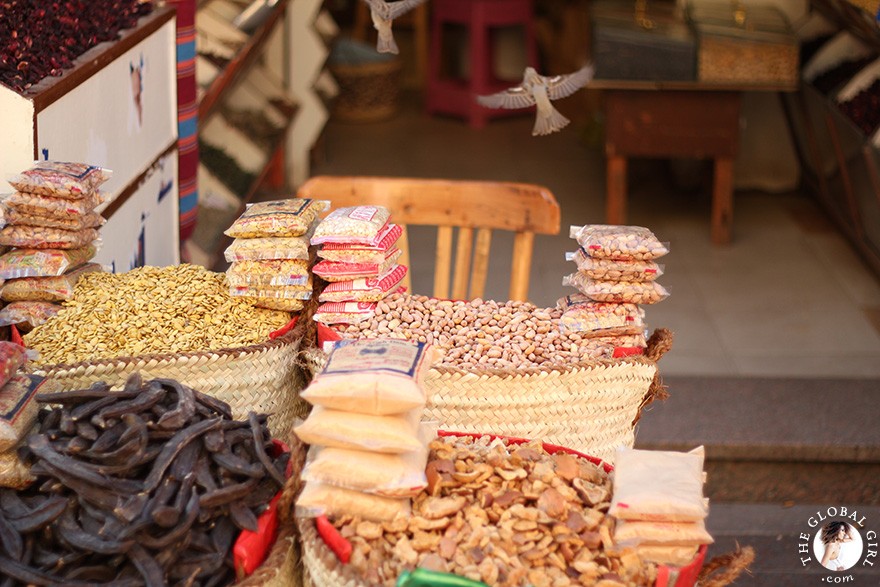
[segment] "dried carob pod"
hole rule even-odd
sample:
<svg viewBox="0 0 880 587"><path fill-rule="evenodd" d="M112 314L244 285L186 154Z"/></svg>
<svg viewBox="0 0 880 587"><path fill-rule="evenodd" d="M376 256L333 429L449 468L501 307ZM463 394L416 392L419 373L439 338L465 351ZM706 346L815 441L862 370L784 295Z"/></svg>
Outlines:
<svg viewBox="0 0 880 587"><path fill-rule="evenodd" d="M228 404L169 379L144 380L134 374L120 391L112 391L102 382L80 391L44 394L37 397L44 405L37 430L27 438L21 453L38 480L22 492L0 489L0 585L102 585L231 584L235 575L231 563L231 549L239 529L256 530L257 516L282 486L287 457L272 458L265 450L269 437L266 415L249 414L247 421L234 421Z"/></svg>

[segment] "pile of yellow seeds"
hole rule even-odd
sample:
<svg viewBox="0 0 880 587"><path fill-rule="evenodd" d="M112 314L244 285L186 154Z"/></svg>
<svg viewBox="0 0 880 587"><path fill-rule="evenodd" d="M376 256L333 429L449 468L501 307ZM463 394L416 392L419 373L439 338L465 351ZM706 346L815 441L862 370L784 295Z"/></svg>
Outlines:
<svg viewBox="0 0 880 587"><path fill-rule="evenodd" d="M92 273L83 276L76 285L74 296L57 315L24 337L25 345L39 352L38 364L67 364L104 358L213 350L245 346L267 341L269 334L290 321L290 313L253 307L247 299L230 296L228 283L224 274L212 272L198 266L185 264L165 267L141 267L122 274Z"/></svg>

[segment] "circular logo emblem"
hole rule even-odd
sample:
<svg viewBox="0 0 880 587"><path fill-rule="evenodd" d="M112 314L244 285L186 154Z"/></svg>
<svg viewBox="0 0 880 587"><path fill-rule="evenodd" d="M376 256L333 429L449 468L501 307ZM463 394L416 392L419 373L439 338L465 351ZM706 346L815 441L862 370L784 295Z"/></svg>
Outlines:
<svg viewBox="0 0 880 587"><path fill-rule="evenodd" d="M856 565L861 558L863 551L863 541L859 530L853 525L841 520L832 520L819 527L813 539L813 550L816 560L820 561L823 567L831 571L838 572L846 571Z"/></svg>

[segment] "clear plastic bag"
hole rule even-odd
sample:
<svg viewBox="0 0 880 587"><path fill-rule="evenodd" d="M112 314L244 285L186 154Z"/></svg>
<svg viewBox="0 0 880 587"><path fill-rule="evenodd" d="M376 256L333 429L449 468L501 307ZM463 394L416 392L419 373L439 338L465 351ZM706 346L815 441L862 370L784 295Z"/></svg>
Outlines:
<svg viewBox="0 0 880 587"><path fill-rule="evenodd" d="M616 524L613 539L616 546L621 547L629 547L663 545L688 546L695 546L714 543L713 539L706 529L703 519L697 521L687 522L670 522L618 520Z"/></svg>
<svg viewBox="0 0 880 587"><path fill-rule="evenodd" d="M660 302L669 296L669 292L662 286L656 282L599 281L591 279L583 273L576 272L563 278L563 285L575 287L592 300L601 302L616 303L651 304Z"/></svg>
<svg viewBox="0 0 880 587"><path fill-rule="evenodd" d="M41 325L54 316L63 308L60 305L48 302L32 301L12 302L0 309L0 326L16 325L19 331L26 333Z"/></svg>
<svg viewBox="0 0 880 587"><path fill-rule="evenodd" d="M311 482L306 484L296 501L296 514L301 517L314 517L325 515L333 517L344 516L354 516L366 521L379 522L391 521L398 516L408 516L411 512L411 502L408 498L400 499L388 498L325 484Z"/></svg>
<svg viewBox="0 0 880 587"><path fill-rule="evenodd" d="M296 299L272 298L262 297L256 297L251 300L254 306L261 308L289 312L298 312L304 309L304 300Z"/></svg>
<svg viewBox="0 0 880 587"><path fill-rule="evenodd" d="M644 310L633 304L596 302L591 300L582 294L574 294L585 300L570 304L571 295L561 299L557 302L557 306L564 311L559 321L561 330L585 333L591 335L602 336L628 334L638 334L644 331Z"/></svg>
<svg viewBox="0 0 880 587"><path fill-rule="evenodd" d="M425 405L425 397L422 387L424 377L436 357L433 347L424 343L392 339L339 340L332 348L323 369L300 395L311 404L344 411L376 415L398 414Z"/></svg>
<svg viewBox="0 0 880 587"><path fill-rule="evenodd" d="M2 388L27 361L26 349L22 345L7 341L0 341L0 388ZM5 450L1 447L0 450Z"/></svg>
<svg viewBox="0 0 880 587"><path fill-rule="evenodd" d="M49 161L36 161L31 168L9 179L11 185L21 191L72 199L78 199L94 192L111 177L112 172L107 169L82 163Z"/></svg>
<svg viewBox="0 0 880 587"><path fill-rule="evenodd" d="M326 324L355 324L367 319L371 318L376 314L377 302L327 302L319 305L313 317L314 320Z"/></svg>
<svg viewBox="0 0 880 587"><path fill-rule="evenodd" d="M32 301L58 302L72 299L74 295L75 285L82 275L89 273L103 270L101 265L93 263L87 263L76 268L71 271L60 276L50 277L34 277L8 280L0 290L0 298L7 302Z"/></svg>
<svg viewBox="0 0 880 587"><path fill-rule="evenodd" d="M404 265L396 265L391 271L378 278L370 278L331 283L319 295L319 302L344 301L378 302L397 290L408 270Z"/></svg>
<svg viewBox="0 0 880 587"><path fill-rule="evenodd" d="M418 436L419 421L422 409L418 408L402 414L385 416L355 413L329 409L317 406L313 408L307 420L294 428L295 434L306 444L375 452L387 454L400 454L419 450L422 444Z"/></svg>
<svg viewBox="0 0 880 587"><path fill-rule="evenodd" d="M0 279L12 279L30 277L48 277L61 275L69 269L87 262L93 258L97 252L97 248L93 242L81 248L73 249L14 249L0 256Z"/></svg>
<svg viewBox="0 0 880 587"><path fill-rule="evenodd" d="M373 246L378 245L390 216L388 209L380 206L365 206L360 206L339 208L329 213L317 226L310 242L314 245L326 243L346 243Z"/></svg>
<svg viewBox="0 0 880 587"><path fill-rule="evenodd" d="M273 260L256 260L234 261L226 272L229 283L233 286L308 286L310 290L312 284L307 260L296 259L275 259Z"/></svg>
<svg viewBox="0 0 880 587"><path fill-rule="evenodd" d="M578 270L593 279L608 281L652 281L663 274L663 266L651 261L621 260L598 258L593 258L587 255L583 249L579 247L578 251L566 253L566 260L576 262Z"/></svg>
<svg viewBox="0 0 880 587"><path fill-rule="evenodd" d="M692 522L704 519L708 513L708 508L703 498L703 478L704 450L702 446L689 452L663 451L619 448L615 456L614 490L609 515L628 520L679 522Z"/></svg>
<svg viewBox="0 0 880 587"><path fill-rule="evenodd" d="M248 285L234 286L230 285L230 295L234 297L243 297L260 298L280 300L307 300L311 298L312 294L312 286L252 286Z"/></svg>
<svg viewBox="0 0 880 587"><path fill-rule="evenodd" d="M570 238L576 239L590 257L623 260L636 260L649 261L660 257L668 253L668 246L660 241L650 230L644 227L634 226L602 225L570 226Z"/></svg>
<svg viewBox="0 0 880 587"><path fill-rule="evenodd" d="M7 196L4 203L7 208L21 214L27 214L44 217L67 219L71 216L84 216L93 212L95 208L103 202L103 196L99 193L91 194L80 199L72 200L44 195L20 192L16 192Z"/></svg>
<svg viewBox="0 0 880 587"><path fill-rule="evenodd" d="M378 235L378 243L374 246L352 245L348 243L323 243L316 253L320 258L330 261L350 263L382 263L396 248L396 244L404 231L400 225L388 223Z"/></svg>
<svg viewBox="0 0 880 587"><path fill-rule="evenodd" d="M304 235L308 232L313 221L329 206L329 202L302 198L288 199L254 203L249 205L243 214L225 231L226 235L235 238L288 237L296 237Z"/></svg>
<svg viewBox="0 0 880 587"><path fill-rule="evenodd" d="M304 236L299 237L278 237L244 238L235 239L231 245L225 250L224 255L227 262L286 259L294 259L309 260L309 240Z"/></svg>
<svg viewBox="0 0 880 587"><path fill-rule="evenodd" d="M79 231L70 231L54 228L15 225L7 226L0 230L0 244L14 247L48 249L72 249L84 247L98 239L99 235L98 231L90 228Z"/></svg>
<svg viewBox="0 0 880 587"><path fill-rule="evenodd" d="M395 248L390 255L386 255L382 263L349 263L324 260L320 261L313 266L312 272L329 282L347 281L362 278L377 277L386 273L395 265L402 254L401 250Z"/></svg>
<svg viewBox="0 0 880 587"><path fill-rule="evenodd" d="M30 468L18 457L18 451L13 448L0 454L0 487L6 487L19 490L24 489L34 481L35 477L30 472Z"/></svg>
<svg viewBox="0 0 880 587"><path fill-rule="evenodd" d="M37 226L62 229L72 231L77 231L89 228L96 228L101 226L106 222L104 218L97 213L91 212L81 215L71 215L64 218L56 216L42 216L24 213L10 207L5 214L6 224L13 225L22 225Z"/></svg>

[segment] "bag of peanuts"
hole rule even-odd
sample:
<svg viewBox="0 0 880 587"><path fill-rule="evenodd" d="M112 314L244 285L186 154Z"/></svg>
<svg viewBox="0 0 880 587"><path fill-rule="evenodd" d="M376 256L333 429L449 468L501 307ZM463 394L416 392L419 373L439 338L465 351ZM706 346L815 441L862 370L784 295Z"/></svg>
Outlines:
<svg viewBox="0 0 880 587"><path fill-rule="evenodd" d="M411 511L411 503L409 498L398 499L379 496L325 484L310 482L306 484L296 502L296 511L299 517L316 517L323 515L336 517L345 516L354 516L369 522L384 522L393 520L396 516L408 516Z"/></svg>
<svg viewBox="0 0 880 587"><path fill-rule="evenodd" d="M0 244L9 246L25 248L62 249L73 249L83 247L97 240L99 236L97 230L90 228L79 231L70 231L54 228L28 226L24 225L9 225L0 230Z"/></svg>
<svg viewBox="0 0 880 587"><path fill-rule="evenodd" d="M402 265L396 265L391 271L377 278L364 278L348 281L330 283L319 295L319 302L357 301L362 302L378 302L397 290L407 273L407 267Z"/></svg>
<svg viewBox="0 0 880 587"><path fill-rule="evenodd" d="M103 271L103 267L95 263L86 263L60 276L48 277L33 277L8 280L0 290L0 298L7 302L32 301L57 302L72 299L74 295L74 288L81 276L92 272Z"/></svg>
<svg viewBox="0 0 880 587"><path fill-rule="evenodd" d="M425 397L422 386L425 375L437 357L433 346L423 343L392 339L350 340L335 341L324 368L301 394L302 398L314 405L334 409L382 416L402 413L425 405Z"/></svg>
<svg viewBox="0 0 880 587"><path fill-rule="evenodd" d="M401 250L395 248L387 255L382 263L352 263L324 260L320 261L313 266L312 271L328 282L348 281L361 278L377 277L386 273L395 265L402 254Z"/></svg>
<svg viewBox="0 0 880 587"><path fill-rule="evenodd" d="M235 239L223 253L227 262L287 259L309 260L308 239L304 236L299 237L275 237L243 238Z"/></svg>
<svg viewBox="0 0 880 587"><path fill-rule="evenodd" d="M635 281L639 282L652 281L663 274L663 266L652 261L620 260L591 257L580 247L577 251L565 253L566 260L575 262L579 271L592 279L610 281Z"/></svg>
<svg viewBox="0 0 880 587"><path fill-rule="evenodd" d="M62 229L70 231L79 231L88 228L96 228L102 226L106 221L103 217L96 213L90 212L83 215L72 215L66 218L62 218L55 216L43 216L32 214L23 213L14 209L9 209L6 213L7 224L37 226Z"/></svg>
<svg viewBox="0 0 880 587"><path fill-rule="evenodd" d="M47 161L36 161L31 168L16 175L8 180L11 185L20 191L73 199L77 199L93 193L112 176L112 172L107 169L82 163Z"/></svg>
<svg viewBox="0 0 880 587"><path fill-rule="evenodd" d="M361 321L372 318L376 313L378 303L374 302L326 302L319 305L313 316L313 320L326 324L355 324Z"/></svg>
<svg viewBox="0 0 880 587"><path fill-rule="evenodd" d="M303 443L331 447L369 451L388 454L400 454L419 450L422 444L418 437L419 422L422 409L418 408L405 413L391 416L381 416L333 410L316 406L304 422L294 427L294 432Z"/></svg>
<svg viewBox="0 0 880 587"><path fill-rule="evenodd" d="M599 281L590 278L585 274L579 271L564 277L562 284L566 286L573 286L592 300L600 302L617 303L650 304L658 303L668 297L669 293L663 286L656 282Z"/></svg>
<svg viewBox="0 0 880 587"><path fill-rule="evenodd" d="M627 303L610 303L593 301L583 294L575 294L561 298L557 302L557 308L563 311L559 324L562 331L580 332L590 336L608 336L626 334L638 334L644 332L645 328L644 319L645 312L635 304Z"/></svg>
<svg viewBox="0 0 880 587"><path fill-rule="evenodd" d="M19 331L25 333L29 332L34 328L41 325L54 316L63 308L60 305L48 302L34 301L22 301L11 303L3 307L0 311L0 326L4 326L15 325Z"/></svg>
<svg viewBox="0 0 880 587"><path fill-rule="evenodd" d="M223 234L235 238L288 237L297 237L305 235L318 215L329 207L329 202L302 198L270 201L249 204L245 211Z"/></svg>
<svg viewBox="0 0 880 587"><path fill-rule="evenodd" d="M4 203L7 208L19 213L43 217L67 219L73 216L85 216L92 213L99 204L103 203L103 196L99 193L90 194L80 199L75 200L30 193L16 192L6 197Z"/></svg>
<svg viewBox="0 0 880 587"><path fill-rule="evenodd" d="M307 260L295 259L273 259L271 260L249 260L232 262L226 273L230 286L308 286L311 290L311 279Z"/></svg>
<svg viewBox="0 0 880 587"><path fill-rule="evenodd" d="M379 234L377 244L373 246L355 245L348 243L325 243L317 250L317 255L323 259L330 261L349 263L382 263L396 249L395 245L402 235L402 227L392 223L388 223Z"/></svg>
<svg viewBox="0 0 880 587"><path fill-rule="evenodd" d="M663 243L646 227L632 226L600 225L570 226L570 238L576 239L590 257L620 260L634 260L649 261L660 257L668 253L668 247Z"/></svg>
<svg viewBox="0 0 880 587"><path fill-rule="evenodd" d="M35 398L44 381L43 377L33 375L19 374L11 377L0 389L0 451L7 451L16 445L30 430L36 421L39 408L38 403Z"/></svg>
<svg viewBox="0 0 880 587"><path fill-rule="evenodd" d="M384 229L390 217L389 209L379 206L369 206L360 206L339 208L331 212L318 224L311 239L313 245L328 243L344 243L368 246L375 246L379 244Z"/></svg>
<svg viewBox="0 0 880 587"><path fill-rule="evenodd" d="M0 279L12 279L30 277L48 277L61 275L69 269L87 262L95 256L97 248L93 242L84 247L76 249L15 249L7 252L0 256Z"/></svg>

